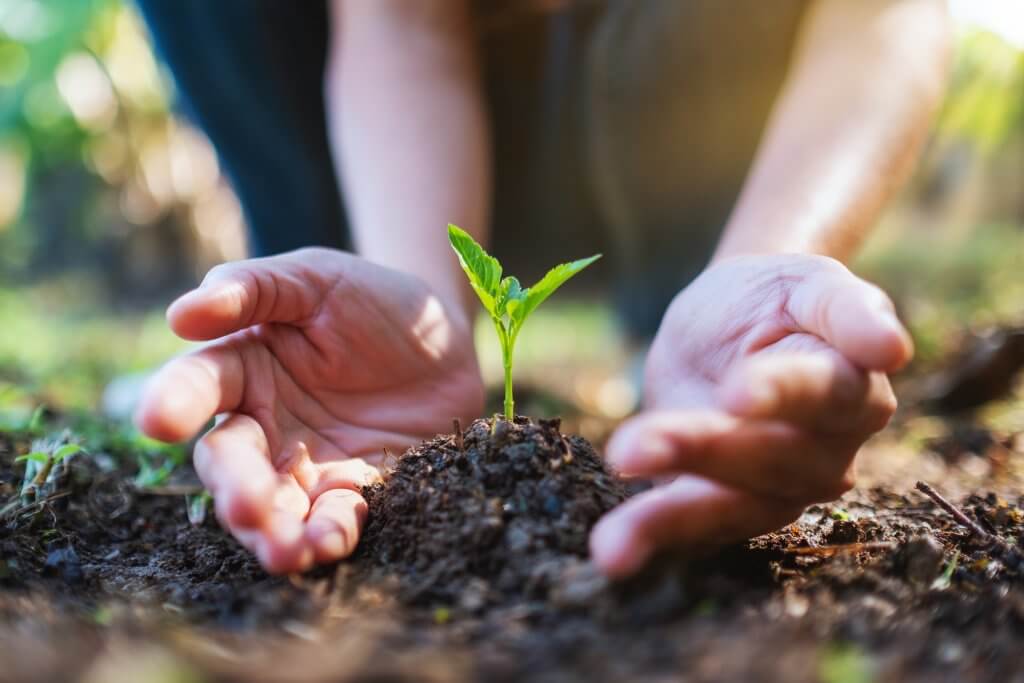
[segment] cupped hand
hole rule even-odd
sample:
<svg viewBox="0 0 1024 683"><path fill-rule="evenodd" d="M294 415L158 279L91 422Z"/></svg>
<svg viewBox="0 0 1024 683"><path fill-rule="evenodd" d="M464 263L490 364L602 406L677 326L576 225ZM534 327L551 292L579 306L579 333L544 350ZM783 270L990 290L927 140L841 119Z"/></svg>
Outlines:
<svg viewBox="0 0 1024 683"><path fill-rule="evenodd" d="M645 370L644 410L619 428L607 446L609 462L626 475L654 478L659 484L608 513L592 532L591 549L595 562L610 576L623 576L635 573L656 550L670 546L700 548L738 541L794 522L807 504L834 499L853 486L853 459L866 439L886 425L897 405L886 374L905 366L912 354L912 343L883 291L860 279L835 260L813 255L740 256L714 265L678 295L669 308L651 348Z"/></svg>
<svg viewBox="0 0 1024 683"><path fill-rule="evenodd" d="M441 301L422 281L342 252L325 249L306 249L279 256L232 263L214 268L199 287L176 300L167 311L171 328L184 339L209 341L203 348L169 362L149 383L135 419L146 434L169 442L193 437L213 416L219 416L215 427L199 440L193 456L199 476L213 495L219 520L273 572L299 571L346 556L354 549L367 509L359 488L378 477L376 467L386 447L398 453L421 439L450 428L453 418L473 419L483 407L483 389L472 341L471 322L458 304Z"/></svg>

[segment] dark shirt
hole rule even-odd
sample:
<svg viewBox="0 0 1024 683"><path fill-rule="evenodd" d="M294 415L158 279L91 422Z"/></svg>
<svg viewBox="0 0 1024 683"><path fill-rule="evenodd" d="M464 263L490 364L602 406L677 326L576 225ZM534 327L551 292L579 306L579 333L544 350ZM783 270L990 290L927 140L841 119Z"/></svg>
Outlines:
<svg viewBox="0 0 1024 683"><path fill-rule="evenodd" d="M604 250L617 270L622 308L633 328L643 333L654 329L668 300L702 268L736 198L786 71L806 0L577 0L565 12L539 13L520 9L538 3L481 0L482 61L493 130L496 188L494 203L494 249L511 267L529 277L531 266ZM350 248L350 237L327 138L323 82L330 22L325 2L277 0L138 0L158 49L173 72L184 109L209 134L244 208L254 255L266 255L311 245Z"/></svg>

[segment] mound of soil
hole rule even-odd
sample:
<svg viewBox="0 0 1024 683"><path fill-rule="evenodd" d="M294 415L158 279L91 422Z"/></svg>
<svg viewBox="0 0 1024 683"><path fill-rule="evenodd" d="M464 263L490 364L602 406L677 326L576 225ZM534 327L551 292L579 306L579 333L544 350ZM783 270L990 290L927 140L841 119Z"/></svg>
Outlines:
<svg viewBox="0 0 1024 683"><path fill-rule="evenodd" d="M404 453L384 480L364 491L371 511L359 552L360 560L397 579L399 600L413 605L453 605L471 610L522 598L545 599L553 586L588 553L588 533L599 517L626 498L623 484L606 469L591 445L582 437L561 435L559 420L530 421L520 417L514 422L477 420L464 432L438 437Z"/></svg>

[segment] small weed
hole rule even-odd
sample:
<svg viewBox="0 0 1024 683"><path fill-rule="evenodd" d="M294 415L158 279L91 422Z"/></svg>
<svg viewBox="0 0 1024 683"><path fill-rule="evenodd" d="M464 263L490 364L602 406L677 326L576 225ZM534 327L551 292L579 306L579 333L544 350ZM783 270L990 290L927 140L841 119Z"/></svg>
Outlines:
<svg viewBox="0 0 1024 683"><path fill-rule="evenodd" d="M209 491L205 490L198 494L186 496L186 501L187 515L190 523L194 526L201 526L205 520L212 501L212 496Z"/></svg>
<svg viewBox="0 0 1024 683"><path fill-rule="evenodd" d="M837 507L832 509L830 516L833 520L840 521L850 521L852 518L850 514L845 510L841 508Z"/></svg>
<svg viewBox="0 0 1024 683"><path fill-rule="evenodd" d="M140 453L136 456L138 471L134 479L135 486L139 488L151 488L160 486L166 483L171 474L181 465L182 461L174 457L162 457L158 455Z"/></svg>
<svg viewBox="0 0 1024 683"><path fill-rule="evenodd" d="M952 581L952 577L958 565L960 557L960 552L958 548L940 576L935 579L931 586L932 590L947 590L951 585Z"/></svg>
<svg viewBox="0 0 1024 683"><path fill-rule="evenodd" d="M66 463L74 456L84 451L81 445L68 442L69 436L65 434L60 437L48 440L38 439L33 443L31 451L14 459L15 463L24 464L25 468L18 496L12 498L0 510L0 517L16 516L24 512L38 513L46 507L46 503L65 494L60 492L61 484L67 471Z"/></svg>

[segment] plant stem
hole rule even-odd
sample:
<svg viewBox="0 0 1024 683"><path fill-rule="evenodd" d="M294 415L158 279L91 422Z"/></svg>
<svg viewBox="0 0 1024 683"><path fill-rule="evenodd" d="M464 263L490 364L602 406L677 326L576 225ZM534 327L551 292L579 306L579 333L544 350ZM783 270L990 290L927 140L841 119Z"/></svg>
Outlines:
<svg viewBox="0 0 1024 683"><path fill-rule="evenodd" d="M504 409L506 421L513 421L514 417L514 405L512 379L512 369L511 348L503 349L504 375L505 390L504 397Z"/></svg>
<svg viewBox="0 0 1024 683"><path fill-rule="evenodd" d="M512 355L515 338L500 320L494 320L502 350L504 374L504 407L505 419L510 422L514 420L514 405L512 381Z"/></svg>

